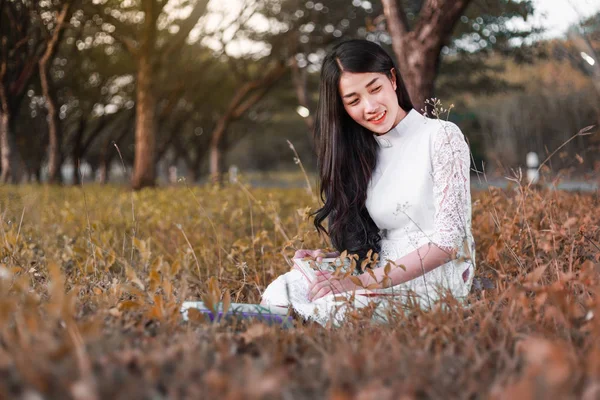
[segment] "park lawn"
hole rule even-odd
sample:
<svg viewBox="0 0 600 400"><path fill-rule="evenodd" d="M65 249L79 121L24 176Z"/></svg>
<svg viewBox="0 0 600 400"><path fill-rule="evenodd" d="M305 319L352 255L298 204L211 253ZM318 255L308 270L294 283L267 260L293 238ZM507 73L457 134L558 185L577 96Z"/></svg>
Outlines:
<svg viewBox="0 0 600 400"><path fill-rule="evenodd" d="M372 325L367 316L355 313L342 328L323 328L314 324L298 324L292 329L247 322L213 324L198 318L183 322L178 311L182 300L230 297L231 301L257 303L266 285L289 267L285 260L298 248L322 248L325 244L316 234L307 214L318 205L306 189L253 189L242 185L189 187L183 181L178 186L134 192L119 187L86 185L82 187L8 186L0 187L0 398L101 399L225 398L230 399L286 398L384 399L419 398L597 398L600 394L600 311L597 298L600 287L600 202L597 195L531 189L516 185L506 190L494 189L473 193L473 231L477 246L477 283L465 308L447 298L446 305L426 313L414 309L406 315L395 315L389 325Z"/></svg>

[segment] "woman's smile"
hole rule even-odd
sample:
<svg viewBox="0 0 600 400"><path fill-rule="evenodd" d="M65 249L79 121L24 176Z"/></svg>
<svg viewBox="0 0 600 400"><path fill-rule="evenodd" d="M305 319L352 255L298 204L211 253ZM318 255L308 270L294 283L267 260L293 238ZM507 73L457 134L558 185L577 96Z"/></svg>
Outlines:
<svg viewBox="0 0 600 400"><path fill-rule="evenodd" d="M384 122L386 118L385 118L387 115L387 111L384 111L378 114L374 117L367 120L371 123L378 125Z"/></svg>

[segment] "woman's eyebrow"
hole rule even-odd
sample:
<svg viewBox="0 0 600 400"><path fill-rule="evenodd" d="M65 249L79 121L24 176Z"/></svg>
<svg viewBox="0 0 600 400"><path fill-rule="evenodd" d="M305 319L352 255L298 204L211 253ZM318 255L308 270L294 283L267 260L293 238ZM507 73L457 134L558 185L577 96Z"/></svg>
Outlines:
<svg viewBox="0 0 600 400"><path fill-rule="evenodd" d="M367 88L374 84L374 83L380 78L376 77L366 85L366 89ZM344 98L348 98L353 96L357 94L354 92L351 93L347 94L342 97Z"/></svg>

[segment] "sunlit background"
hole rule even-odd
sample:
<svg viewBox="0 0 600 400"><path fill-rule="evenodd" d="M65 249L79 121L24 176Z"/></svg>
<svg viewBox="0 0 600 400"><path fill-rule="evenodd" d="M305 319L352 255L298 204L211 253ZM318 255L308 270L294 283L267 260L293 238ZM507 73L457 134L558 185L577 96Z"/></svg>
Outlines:
<svg viewBox="0 0 600 400"><path fill-rule="evenodd" d="M448 117L459 125L471 144L474 171L486 173L486 183L505 184L504 177L526 167L527 155L535 154L540 163L560 148L542 172L564 176L575 187L593 188L598 164L597 134L576 135L581 129L597 124L600 77L598 62L600 4L591 0L471 1L463 13L445 22L454 26L439 52L420 63L433 71L432 91L412 87L414 74L424 74L403 63L403 55L394 53L392 42L409 39L390 36L381 1L303 0L171 0L163 4L154 0L82 0L65 9L66 1L40 1L36 10L30 2L11 0L3 4L25 4L14 21L48 33L29 43L18 29L7 30L11 14L3 13L3 31L12 57L2 83L10 93L7 110L1 110L9 119L2 179L11 181L132 182L134 187L174 183L184 176L190 182L222 181L226 176L240 174L277 182L274 172L294 176L298 171L297 158L313 174L316 163L311 135L321 61L330 47L344 39L358 37L378 42L395 58L418 110L424 109L424 99L437 96L445 106L454 105ZM422 1L402 0L409 31L429 22L422 20ZM47 49L47 59L41 69L30 68L37 60L29 58L34 48ZM410 57L431 54L423 49ZM153 9L160 11L155 15L145 15Z"/></svg>

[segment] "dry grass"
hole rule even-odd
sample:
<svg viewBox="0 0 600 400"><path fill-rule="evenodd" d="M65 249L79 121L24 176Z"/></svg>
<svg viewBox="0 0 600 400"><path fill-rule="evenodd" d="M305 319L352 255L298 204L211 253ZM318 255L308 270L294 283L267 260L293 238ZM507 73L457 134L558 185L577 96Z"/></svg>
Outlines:
<svg viewBox="0 0 600 400"><path fill-rule="evenodd" d="M235 302L258 302L260 293L271 280L288 269L284 256L291 256L295 248L319 248L323 245L304 216L313 201L305 189L245 190L238 186L222 189L181 187L132 193L119 188L85 187L85 202L82 188L0 187L0 276L0 398L39 399L225 398L230 399L277 398L391 399L404 398L600 398L600 311L597 299L600 286L600 203L597 195L553 192L518 187L505 191L494 190L474 194L473 229L477 244L478 279L486 277L495 282L496 290L474 290L467 309L448 301L448 307L425 313L415 310L408 316L399 316L389 325L373 325L358 316L342 328L332 330L301 324L290 330L258 324L212 324L202 321L182 322L177 311L181 301L209 295L208 278Z"/></svg>

